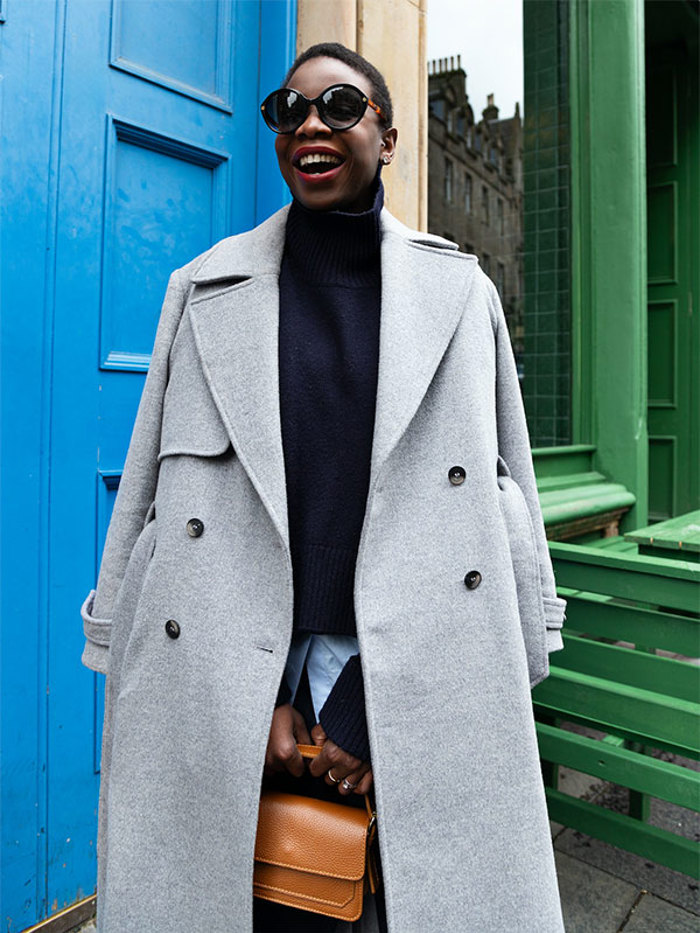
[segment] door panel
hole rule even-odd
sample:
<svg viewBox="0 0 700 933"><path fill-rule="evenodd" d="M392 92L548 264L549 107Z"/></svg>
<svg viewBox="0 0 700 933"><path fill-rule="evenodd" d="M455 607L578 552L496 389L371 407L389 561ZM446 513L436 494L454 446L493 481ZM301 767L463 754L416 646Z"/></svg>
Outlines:
<svg viewBox="0 0 700 933"><path fill-rule="evenodd" d="M151 0L146 4L139 0L112 0L112 35L110 64L114 66L226 111L231 111L231 6L225 2L208 0L174 3L170 0ZM152 28L154 22L159 25L155 33Z"/></svg>
<svg viewBox="0 0 700 933"><path fill-rule="evenodd" d="M161 135L142 125L129 124L110 115L107 119L107 139L105 163L105 200L100 319L101 329L101 367L106 369L147 370L157 316L163 294L163 285L175 265L202 252L226 232L226 207L230 185L230 161L228 153L204 149L182 140Z"/></svg>
<svg viewBox="0 0 700 933"><path fill-rule="evenodd" d="M647 36L646 45L647 74L646 89L648 277L648 418L649 445L649 519L660 520L700 508L700 494L697 465L700 461L700 407L697 400L700 377L700 330L698 326L698 172L698 119L697 44L685 42L687 3L645 3Z"/></svg>
<svg viewBox="0 0 700 933"><path fill-rule="evenodd" d="M664 408L675 409L678 403L677 386L678 363L677 358L678 341L677 336L678 327L677 301L648 301L648 345L654 351L649 353L648 366L648 404L656 410Z"/></svg>

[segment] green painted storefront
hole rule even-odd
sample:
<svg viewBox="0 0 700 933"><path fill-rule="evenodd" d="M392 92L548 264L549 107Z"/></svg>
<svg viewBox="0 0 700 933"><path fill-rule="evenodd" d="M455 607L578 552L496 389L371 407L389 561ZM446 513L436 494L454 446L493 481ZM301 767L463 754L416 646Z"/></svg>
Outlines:
<svg viewBox="0 0 700 933"><path fill-rule="evenodd" d="M700 668L689 659L700 657L700 189L698 37L700 14L695 0L524 0L525 116L523 131L525 352L523 389L534 450L539 489L560 593L568 599L565 651L552 657L552 675L533 691L551 818L684 873L697 876L700 854L698 840L654 820L654 800L695 811L700 810L700 778L692 763L700 757ZM560 764L626 787L627 810L622 814L567 795L557 783Z"/></svg>
<svg viewBox="0 0 700 933"><path fill-rule="evenodd" d="M562 469L551 448L580 459L582 445L588 445L588 467L624 485L636 498L621 522L624 530L700 508L700 322L700 211L698 119L698 7L688 0L525 0L524 255L526 319L524 392L534 448L549 450L537 460L542 477Z"/></svg>

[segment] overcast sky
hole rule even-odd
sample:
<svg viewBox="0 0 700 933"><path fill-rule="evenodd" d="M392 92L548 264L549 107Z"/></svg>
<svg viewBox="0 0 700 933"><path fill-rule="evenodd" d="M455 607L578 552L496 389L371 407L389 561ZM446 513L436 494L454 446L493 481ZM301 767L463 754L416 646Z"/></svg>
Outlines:
<svg viewBox="0 0 700 933"><path fill-rule="evenodd" d="M477 120L486 104L487 93L493 93L502 118L512 116L516 101L520 101L520 110L523 115L522 0L428 0L427 60L461 55L461 64L467 75L467 92Z"/></svg>

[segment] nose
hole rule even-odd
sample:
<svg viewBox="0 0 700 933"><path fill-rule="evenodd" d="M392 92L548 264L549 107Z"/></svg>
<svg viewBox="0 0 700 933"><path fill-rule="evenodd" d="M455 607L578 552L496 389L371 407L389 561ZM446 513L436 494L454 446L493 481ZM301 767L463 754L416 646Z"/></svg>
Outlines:
<svg viewBox="0 0 700 933"><path fill-rule="evenodd" d="M321 119L315 105L311 105L304 121L295 131L295 135L300 136L312 137L319 135L330 135L332 131Z"/></svg>

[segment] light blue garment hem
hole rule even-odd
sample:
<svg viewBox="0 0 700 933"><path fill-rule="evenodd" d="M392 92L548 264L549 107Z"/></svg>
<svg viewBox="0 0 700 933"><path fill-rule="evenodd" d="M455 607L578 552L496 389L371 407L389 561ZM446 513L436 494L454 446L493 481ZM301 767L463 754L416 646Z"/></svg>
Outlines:
<svg viewBox="0 0 700 933"><path fill-rule="evenodd" d="M284 677L291 692L291 702L294 702L305 664L307 671L316 720L318 722L320 712L338 677L350 657L359 653L358 640L353 636L315 634L317 633L296 633L293 637L287 660Z"/></svg>

